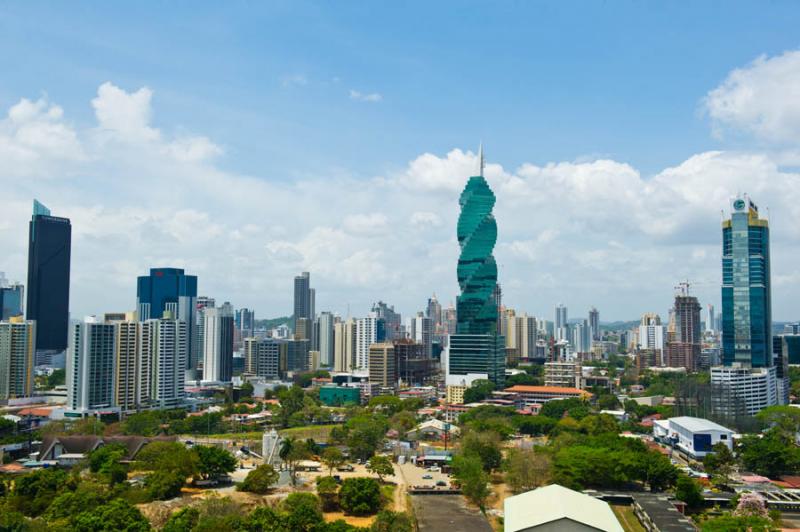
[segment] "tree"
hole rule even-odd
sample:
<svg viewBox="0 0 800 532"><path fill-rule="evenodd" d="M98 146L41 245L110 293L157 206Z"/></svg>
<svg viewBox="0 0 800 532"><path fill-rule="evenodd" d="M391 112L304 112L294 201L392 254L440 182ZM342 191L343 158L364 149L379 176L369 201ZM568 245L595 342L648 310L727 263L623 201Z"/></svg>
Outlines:
<svg viewBox="0 0 800 532"><path fill-rule="evenodd" d="M110 486L127 480L128 467L120 462L127 454L127 449L122 445L117 443L113 443L108 445L104 445L96 449L89 454L89 460L90 472L102 475L109 483Z"/></svg>
<svg viewBox="0 0 800 532"><path fill-rule="evenodd" d="M394 512L387 510L381 510L376 516L375 520L370 528L370 532L413 532L414 529L412 521L406 513Z"/></svg>
<svg viewBox="0 0 800 532"><path fill-rule="evenodd" d="M711 476L712 481L715 485L722 486L726 486L729 484L736 465L736 459L729 447L720 441L711 448L713 452L706 455L703 459L703 464L705 469Z"/></svg>
<svg viewBox="0 0 800 532"><path fill-rule="evenodd" d="M314 531L324 520L322 512L320 499L314 494L303 492L296 492L290 494L282 503L283 510L288 514L287 519L287 523L289 530L296 531Z"/></svg>
<svg viewBox="0 0 800 532"><path fill-rule="evenodd" d="M734 531L739 532L774 531L779 530L771 520L767 518L755 517L738 517L731 514L727 514L722 516L706 520L701 525L702 532L729 532Z"/></svg>
<svg viewBox="0 0 800 532"><path fill-rule="evenodd" d="M615 395L611 394L605 394L598 397L598 407L603 410L614 410L622 406L619 400Z"/></svg>
<svg viewBox="0 0 800 532"><path fill-rule="evenodd" d="M505 383L507 387L518 385L541 385L543 380L526 373L520 373L506 378Z"/></svg>
<svg viewBox="0 0 800 532"><path fill-rule="evenodd" d="M404 410L395 414L390 418L389 423L390 427L398 431L402 435L411 430L417 425L416 415L412 412Z"/></svg>
<svg viewBox="0 0 800 532"><path fill-rule="evenodd" d="M153 500L170 500L180 495L186 479L178 470L161 469L153 472L145 477L145 485L149 497Z"/></svg>
<svg viewBox="0 0 800 532"><path fill-rule="evenodd" d="M323 511L335 511L338 507L338 491L339 487L337 481L331 476L321 476L316 478L317 492L322 502Z"/></svg>
<svg viewBox="0 0 800 532"><path fill-rule="evenodd" d="M468 500L479 507L483 513L485 510L485 504L490 492L487 484L489 479L487 474L484 470L483 465L479 457L472 455L457 455L453 461L453 475L460 485L462 492Z"/></svg>
<svg viewBox="0 0 800 532"><path fill-rule="evenodd" d="M198 471L206 479L219 477L235 470L237 462L235 457L229 452L221 447L211 446L195 446L194 450L198 457Z"/></svg>
<svg viewBox="0 0 800 532"><path fill-rule="evenodd" d="M464 403L466 404L479 402L490 396L495 387L491 381L483 379L478 379L473 381L472 385L464 391Z"/></svg>
<svg viewBox="0 0 800 532"><path fill-rule="evenodd" d="M277 417L282 427L289 427L289 421L293 415L299 412L303 409L304 405L305 394L301 388L295 385L290 388L278 392L278 396L280 403L280 409Z"/></svg>
<svg viewBox="0 0 800 532"><path fill-rule="evenodd" d="M374 455L368 462L366 466L366 470L379 476L379 482L383 483L383 477L394 474L394 470L392 462L389 457L381 455Z"/></svg>
<svg viewBox="0 0 800 532"><path fill-rule="evenodd" d="M699 484L689 477L684 475L680 475L677 480L676 485L675 495L677 499L683 501L689 509L694 510L700 507L704 500L701 488L700 488Z"/></svg>
<svg viewBox="0 0 800 532"><path fill-rule="evenodd" d="M242 484L237 487L241 491L250 492L260 494L268 493L271 487L279 481L279 475L270 464L262 464L255 469L249 472Z"/></svg>
<svg viewBox="0 0 800 532"><path fill-rule="evenodd" d="M589 415L580 420L579 423L580 430L591 435L597 435L605 433L610 433L617 434L619 431L619 427L615 418L610 415L604 414L600 414L598 415Z"/></svg>
<svg viewBox="0 0 800 532"><path fill-rule="evenodd" d="M79 532L115 532L119 531L134 532L145 532L151 529L149 523L139 510L124 500L117 498L106 504L90 509L79 514L73 519L73 529Z"/></svg>
<svg viewBox="0 0 800 532"><path fill-rule="evenodd" d="M514 493L521 493L534 489L547 483L551 476L552 459L546 454L532 449L511 449L505 462L506 482Z"/></svg>
<svg viewBox="0 0 800 532"><path fill-rule="evenodd" d="M740 497L733 515L740 517L745 517L752 516L766 518L769 516L765 499L760 495L756 493L743 493Z"/></svg>
<svg viewBox="0 0 800 532"><path fill-rule="evenodd" d="M172 514L161 530L161 532L191 532L198 522L199 520L200 512L196 508L190 507L186 507Z"/></svg>
<svg viewBox="0 0 800 532"><path fill-rule="evenodd" d="M57 386L64 385L66 381L66 369L55 369L47 378L47 388L51 389Z"/></svg>
<svg viewBox="0 0 800 532"><path fill-rule="evenodd" d="M145 471L152 471L165 470L179 472L185 479L199 473L199 458L197 453L189 449L183 443L171 441L151 441L138 453L136 468Z"/></svg>
<svg viewBox="0 0 800 532"><path fill-rule="evenodd" d="M61 489L65 488L68 480L68 475L65 471L58 469L40 469L16 479L14 487L12 502L16 509L28 516L36 517L45 511L58 494Z"/></svg>
<svg viewBox="0 0 800 532"><path fill-rule="evenodd" d="M642 454L642 464L641 469L645 472L645 476L644 480L650 485L651 491L661 491L674 486L678 476L678 471L672 464L668 458L660 453L649 451Z"/></svg>
<svg viewBox="0 0 800 532"><path fill-rule="evenodd" d="M403 401L398 397L391 395L380 395L371 398L368 404L369 408L375 411L380 411L388 416L391 416L400 411L403 406Z"/></svg>
<svg viewBox="0 0 800 532"><path fill-rule="evenodd" d="M279 456L284 463L288 466L293 487L296 485L296 464L300 461L309 458L310 454L305 444L296 440L295 438L290 437L282 440L281 446L279 450Z"/></svg>
<svg viewBox="0 0 800 532"><path fill-rule="evenodd" d="M144 411L138 413L132 414L125 419L122 424L122 429L124 434L146 436L153 436L159 434L161 431L162 420L158 411Z"/></svg>
<svg viewBox="0 0 800 532"><path fill-rule="evenodd" d="M286 515L273 508L260 506L248 515L244 520L242 528L242 532L289 532Z"/></svg>
<svg viewBox="0 0 800 532"><path fill-rule="evenodd" d="M385 435L388 429L388 422L386 417L382 415L376 414L370 416L362 415L353 417L347 421L346 428L348 433L347 440L347 444L350 449L350 455L357 459L368 460L382 446L385 439Z"/></svg>
<svg viewBox="0 0 800 532"><path fill-rule="evenodd" d="M768 426L778 430L784 434L792 436L800 432L800 409L792 406L785 405L769 406L758 413L756 417Z"/></svg>
<svg viewBox="0 0 800 532"><path fill-rule="evenodd" d="M512 423L520 433L535 436L539 436L549 434L556 425L558 421L552 418L540 415L536 416L519 415L512 418Z"/></svg>
<svg viewBox="0 0 800 532"><path fill-rule="evenodd" d="M252 383L247 380L240 388L240 398L244 399L248 398L252 398L254 393L254 387Z"/></svg>
<svg viewBox="0 0 800 532"><path fill-rule="evenodd" d="M338 467L344 463L344 456L342 452L339 448L333 446L329 446L322 452L321 460L329 470L329 475L332 475L333 469Z"/></svg>
<svg viewBox="0 0 800 532"><path fill-rule="evenodd" d="M352 515L369 515L379 510L382 502L381 497L380 487L377 481L373 478L359 477L354 478L349 478L344 480L340 489L339 494L340 505L345 512Z"/></svg>
<svg viewBox="0 0 800 532"><path fill-rule="evenodd" d="M779 429L769 429L761 438L755 435L748 435L742 438L740 445L740 456L743 463L746 468L758 474L773 478L778 478L783 475L792 474L800 470L800 449L794 443L793 438L785 434Z"/></svg>
<svg viewBox="0 0 800 532"><path fill-rule="evenodd" d="M570 417L579 420L589 414L590 410L583 400L576 398L548 401L542 406L539 414L556 419L561 419L564 415L568 413Z"/></svg>
<svg viewBox="0 0 800 532"><path fill-rule="evenodd" d="M55 498L44 514L45 519L49 522L73 517L88 508L92 508L105 504L108 500L110 495L106 486L90 480L85 480L78 485L75 490L64 490ZM1 525L0 530L4 530Z"/></svg>
<svg viewBox="0 0 800 532"><path fill-rule="evenodd" d="M496 433L490 432L483 432L469 431L463 434L461 441L461 450L464 455L472 455L476 456L480 459L483 469L487 472L497 469L501 466L502 462L501 442L499 437Z"/></svg>

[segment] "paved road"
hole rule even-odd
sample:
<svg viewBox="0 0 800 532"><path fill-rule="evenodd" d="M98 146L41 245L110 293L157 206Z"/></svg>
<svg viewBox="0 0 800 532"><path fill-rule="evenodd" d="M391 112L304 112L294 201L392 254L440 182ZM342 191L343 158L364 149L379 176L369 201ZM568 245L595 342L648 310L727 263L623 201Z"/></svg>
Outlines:
<svg viewBox="0 0 800 532"><path fill-rule="evenodd" d="M420 532L466 531L471 532L493 532L491 526L484 516L476 509L468 508L462 495L413 495L411 499L418 522Z"/></svg>

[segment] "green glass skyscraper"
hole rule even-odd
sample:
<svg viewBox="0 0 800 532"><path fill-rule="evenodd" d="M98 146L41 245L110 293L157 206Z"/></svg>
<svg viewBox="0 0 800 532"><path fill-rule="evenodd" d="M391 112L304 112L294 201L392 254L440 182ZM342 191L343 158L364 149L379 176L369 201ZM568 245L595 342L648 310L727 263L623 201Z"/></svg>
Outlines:
<svg viewBox="0 0 800 532"><path fill-rule="evenodd" d="M461 291L457 299L457 319L456 334L450 336L448 360L448 378L452 381L461 376L483 374L499 388L504 382L505 363L504 338L498 334L497 323L498 312L497 303L497 266L492 253L497 237L497 226L492 212L495 202L495 197L483 175L483 153L481 148L479 155L479 175L470 177L459 201L461 209L458 221L457 236L461 250L457 268L457 277Z"/></svg>

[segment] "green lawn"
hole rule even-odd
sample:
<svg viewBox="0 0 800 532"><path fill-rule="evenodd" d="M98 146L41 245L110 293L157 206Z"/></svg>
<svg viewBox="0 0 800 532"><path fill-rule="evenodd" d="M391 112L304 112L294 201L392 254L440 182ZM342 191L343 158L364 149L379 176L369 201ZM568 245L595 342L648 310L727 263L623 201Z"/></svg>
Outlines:
<svg viewBox="0 0 800 532"><path fill-rule="evenodd" d="M327 441L331 430L335 427L340 427L343 425L337 424L331 424L329 425L315 425L283 429L279 431L280 435L286 437L292 437L303 440L310 438L314 438L318 442Z"/></svg>
<svg viewBox="0 0 800 532"><path fill-rule="evenodd" d="M623 528L627 532L645 532L645 530L636 516L631 506L625 505L611 505L612 510Z"/></svg>

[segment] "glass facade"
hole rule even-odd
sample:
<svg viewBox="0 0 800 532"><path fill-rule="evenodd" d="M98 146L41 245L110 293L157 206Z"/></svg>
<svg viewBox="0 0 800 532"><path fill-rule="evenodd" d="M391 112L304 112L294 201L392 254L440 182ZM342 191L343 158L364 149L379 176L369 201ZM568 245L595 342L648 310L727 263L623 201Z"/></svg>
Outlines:
<svg viewBox="0 0 800 532"><path fill-rule="evenodd" d="M29 246L26 315L27 319L36 321L36 349L43 351L64 351L68 344L69 296L71 243L71 224L69 219L51 216L46 207L34 200L33 216L29 225Z"/></svg>
<svg viewBox="0 0 800 532"><path fill-rule="evenodd" d="M767 221L759 218L757 207L747 198L734 200L731 218L723 223L722 292L722 330L723 364L727 366L735 364L753 368L768 367L772 365L770 270L769 245L769 230Z"/></svg>
<svg viewBox="0 0 800 532"><path fill-rule="evenodd" d="M0 287L0 320L7 320L12 317L23 315L22 306L24 289L22 285L14 285L9 287Z"/></svg>

